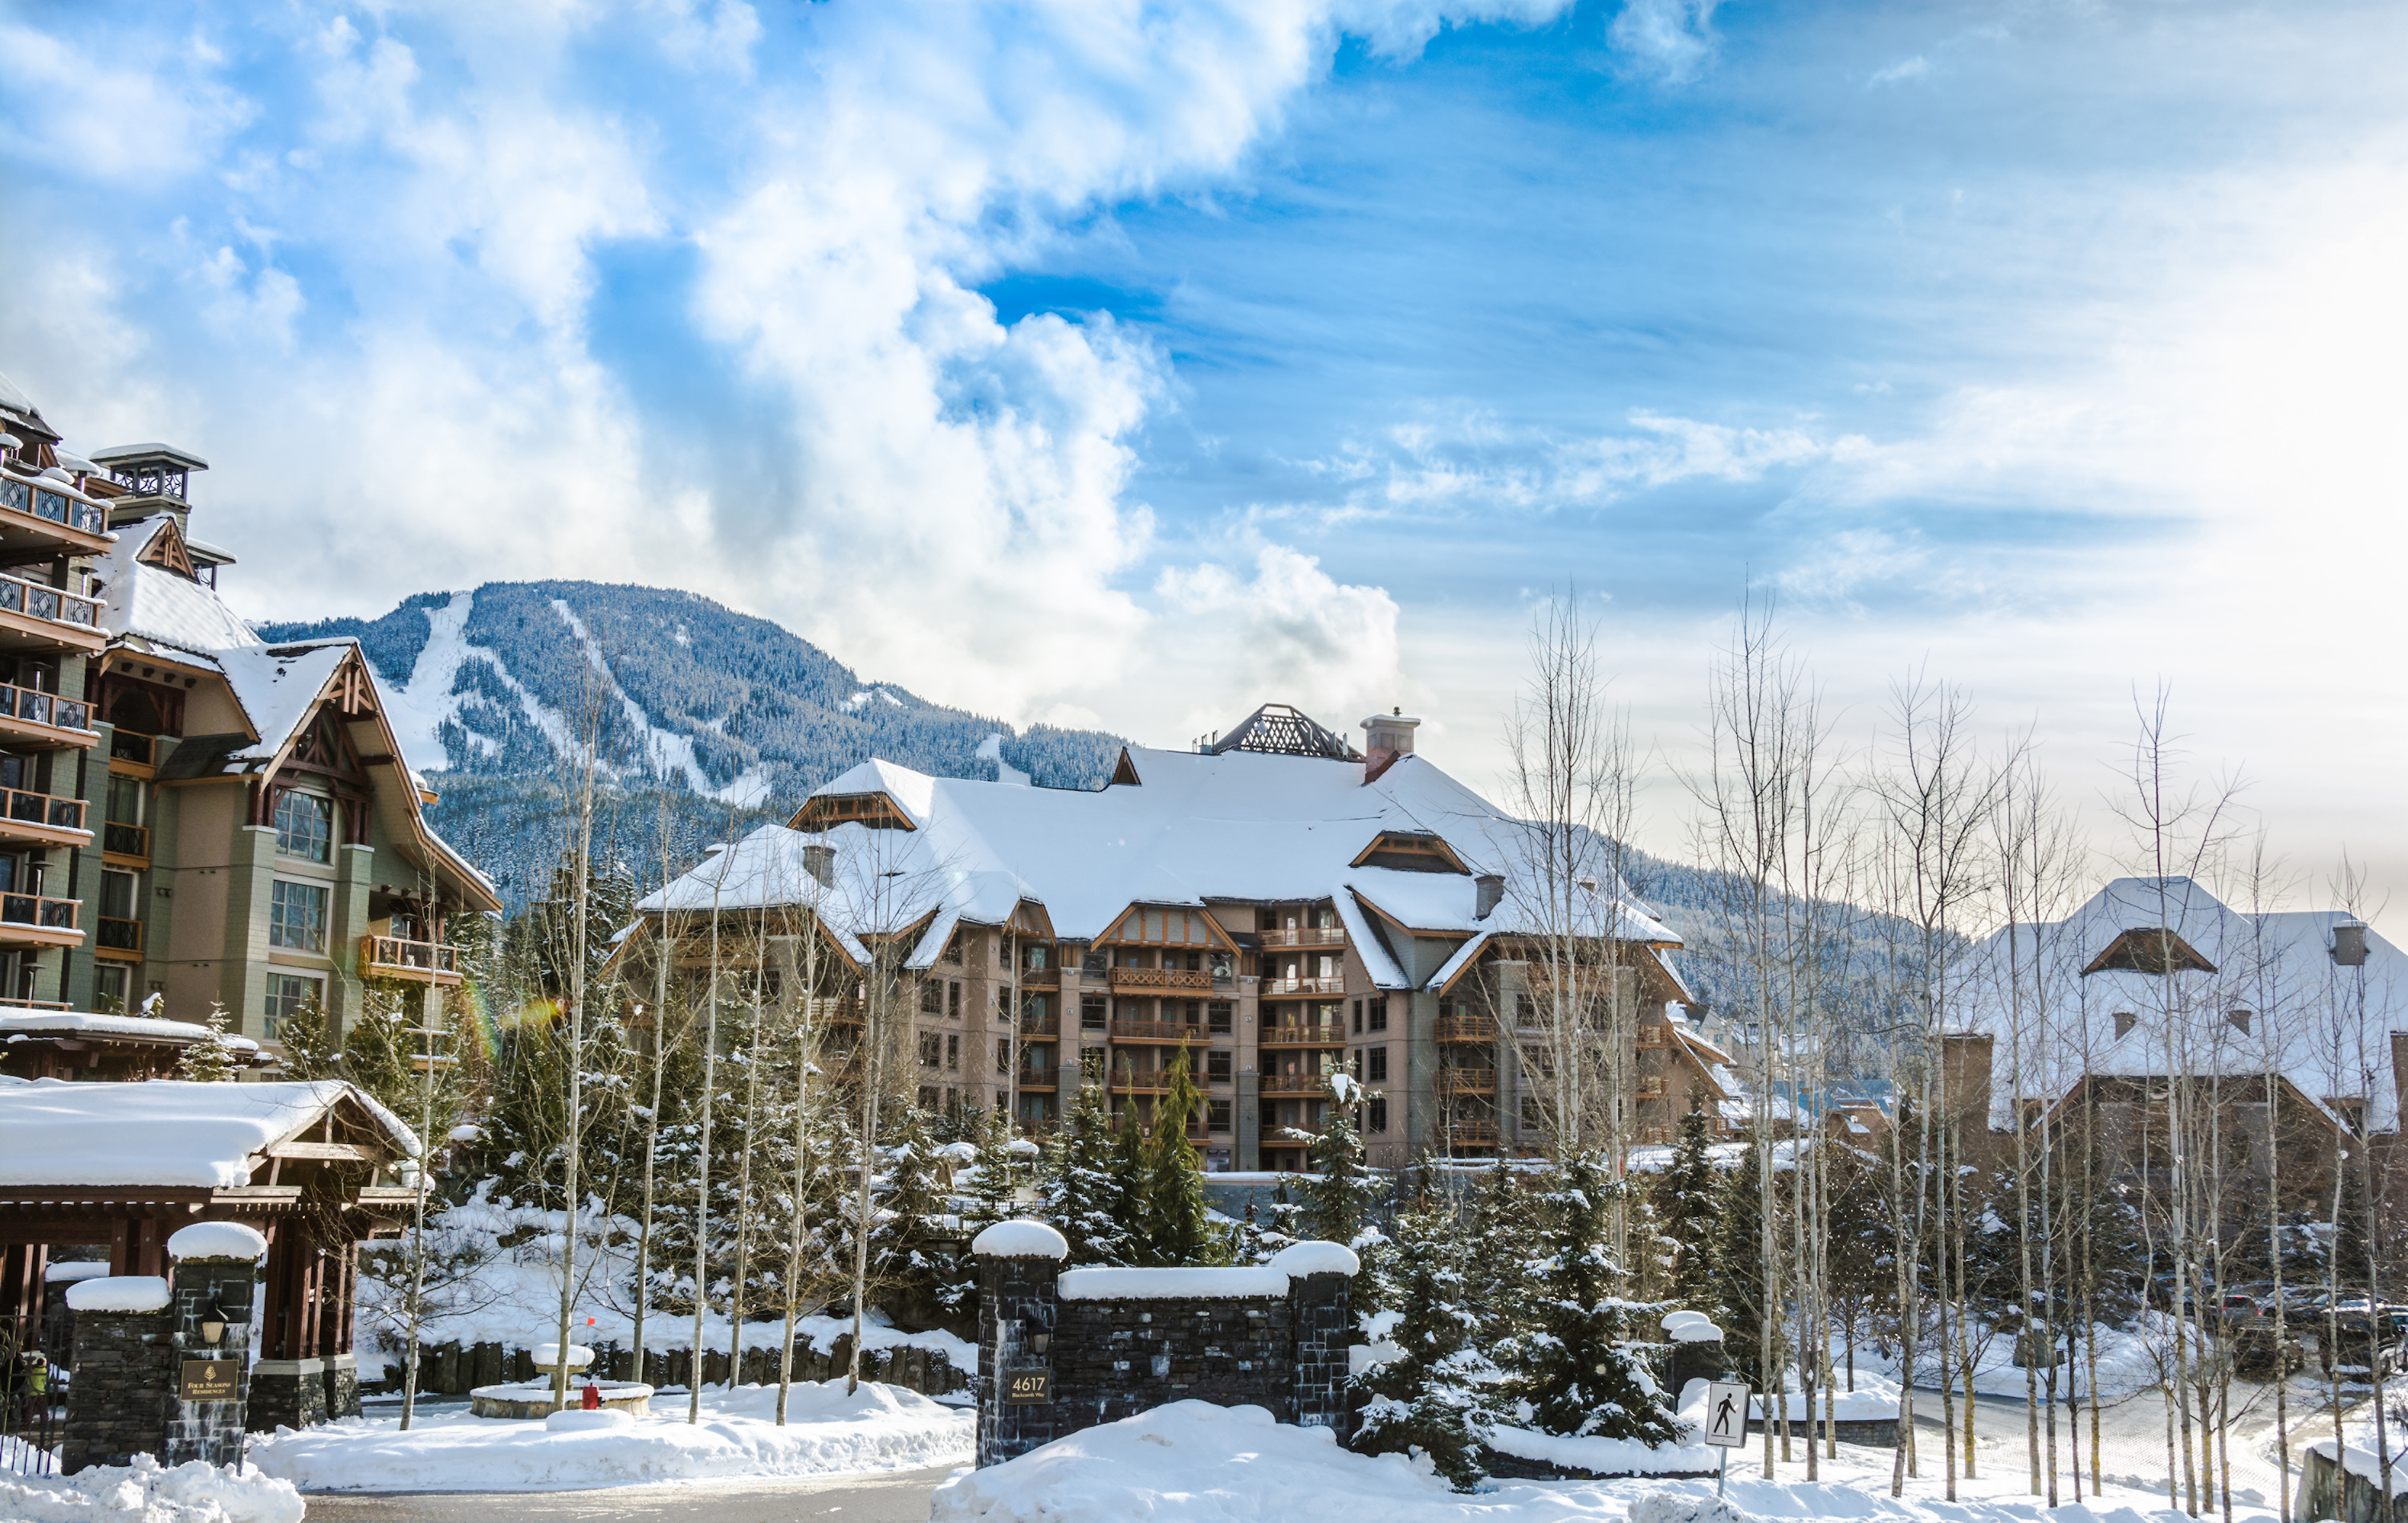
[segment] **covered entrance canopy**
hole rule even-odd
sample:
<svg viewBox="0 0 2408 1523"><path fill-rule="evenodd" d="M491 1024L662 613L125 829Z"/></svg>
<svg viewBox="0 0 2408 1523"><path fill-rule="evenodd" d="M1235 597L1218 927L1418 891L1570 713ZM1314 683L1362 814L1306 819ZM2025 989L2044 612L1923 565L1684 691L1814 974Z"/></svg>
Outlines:
<svg viewBox="0 0 2408 1523"><path fill-rule="evenodd" d="M398 1182L398 1166L418 1155L418 1141L408 1126L352 1085L338 1081L257 1083L23 1081L0 1076L0 1309L19 1348L42 1346L43 1281L54 1248L106 1248L111 1275L165 1275L166 1238L194 1222L228 1219L254 1227L269 1240L257 1375L320 1384L336 1367L351 1370L357 1243L400 1227L413 1200L412 1186ZM292 1418L322 1415L327 1403L313 1393L299 1395ZM64 1360L66 1349L44 1349L55 1360ZM356 1400L337 1394L337 1411Z"/></svg>

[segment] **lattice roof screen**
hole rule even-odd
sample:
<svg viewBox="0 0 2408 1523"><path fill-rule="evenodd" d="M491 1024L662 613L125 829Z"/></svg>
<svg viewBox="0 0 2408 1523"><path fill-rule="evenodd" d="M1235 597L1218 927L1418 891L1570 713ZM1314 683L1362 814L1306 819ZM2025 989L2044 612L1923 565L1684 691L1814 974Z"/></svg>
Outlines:
<svg viewBox="0 0 2408 1523"><path fill-rule="evenodd" d="M1202 748L1206 754L1218 755L1234 750L1358 762L1366 759L1342 739L1291 705L1266 704L1218 740Z"/></svg>

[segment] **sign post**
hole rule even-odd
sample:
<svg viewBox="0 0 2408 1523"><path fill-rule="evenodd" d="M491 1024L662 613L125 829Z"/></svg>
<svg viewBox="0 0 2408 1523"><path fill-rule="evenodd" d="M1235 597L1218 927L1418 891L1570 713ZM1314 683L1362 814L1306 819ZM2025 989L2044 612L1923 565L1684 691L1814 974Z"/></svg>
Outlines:
<svg viewBox="0 0 2408 1523"><path fill-rule="evenodd" d="M1717 1497L1720 1501L1725 1491L1728 1452L1745 1445L1751 1390L1745 1384L1715 1382L1710 1384L1707 1395L1704 1442L1720 1449L1717 1475Z"/></svg>

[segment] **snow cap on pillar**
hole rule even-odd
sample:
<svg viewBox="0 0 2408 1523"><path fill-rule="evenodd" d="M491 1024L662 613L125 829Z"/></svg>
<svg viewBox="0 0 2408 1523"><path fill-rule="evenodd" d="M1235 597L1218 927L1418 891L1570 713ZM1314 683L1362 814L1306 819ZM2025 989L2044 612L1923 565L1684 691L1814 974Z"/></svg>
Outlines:
<svg viewBox="0 0 2408 1523"><path fill-rule="evenodd" d="M1273 1257L1268 1267L1295 1278L1323 1273L1336 1273L1353 1276L1361 1269L1358 1256L1344 1244L1324 1240L1297 1242Z"/></svg>
<svg viewBox="0 0 2408 1523"><path fill-rule="evenodd" d="M1041 1222L1023 1218L996 1223L981 1231L970 1245L974 1255L1003 1257L1045 1257L1058 1260L1067 1259L1069 1249L1066 1239L1056 1229Z"/></svg>
<svg viewBox="0 0 2408 1523"><path fill-rule="evenodd" d="M264 1234L241 1223L217 1221L196 1223L183 1228L169 1237L165 1245L168 1255L179 1261L201 1259L227 1259L256 1262L266 1254L268 1245Z"/></svg>

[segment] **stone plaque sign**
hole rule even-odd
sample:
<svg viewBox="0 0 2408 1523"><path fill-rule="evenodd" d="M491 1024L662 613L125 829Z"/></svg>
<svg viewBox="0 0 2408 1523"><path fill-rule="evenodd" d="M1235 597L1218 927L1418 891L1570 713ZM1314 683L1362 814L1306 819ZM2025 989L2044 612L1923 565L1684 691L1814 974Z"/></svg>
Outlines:
<svg viewBox="0 0 2408 1523"><path fill-rule="evenodd" d="M178 1401L185 1402L234 1401L238 1399L237 1376L239 1365L237 1360L189 1359L182 1361Z"/></svg>
<svg viewBox="0 0 2408 1523"><path fill-rule="evenodd" d="M1051 1370L1020 1370L1008 1372L1005 1398L1008 1403L1025 1404L1050 1403Z"/></svg>

